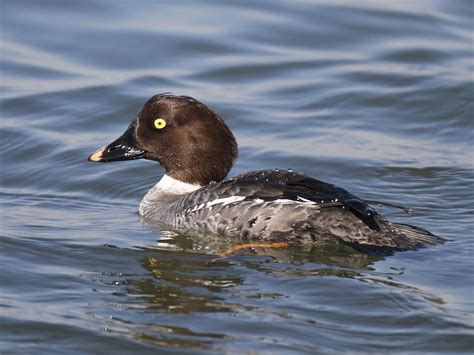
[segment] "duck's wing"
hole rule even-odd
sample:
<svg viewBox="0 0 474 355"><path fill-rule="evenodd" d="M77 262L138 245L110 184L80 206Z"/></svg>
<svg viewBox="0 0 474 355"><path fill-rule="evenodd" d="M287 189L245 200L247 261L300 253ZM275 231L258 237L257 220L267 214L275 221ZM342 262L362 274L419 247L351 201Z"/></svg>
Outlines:
<svg viewBox="0 0 474 355"><path fill-rule="evenodd" d="M280 239L291 238L298 234L304 241L305 236L313 237L317 235L322 240L334 239L363 252L389 254L396 250L406 250L415 249L430 244L442 243L442 239L421 228L391 223L363 200L341 188L304 175L282 170L267 170L243 174L219 183L212 184L187 195L181 202L188 213L201 213L199 220L203 223L207 220L213 220L212 214L221 214L223 210L218 208L211 212L214 207L221 206L231 215L230 220L240 220L239 234L245 235L246 230L253 233L260 230L269 234L268 239L279 238L279 232L283 233ZM255 217L253 208L264 205L263 202L268 202L272 210L258 211L260 215L267 213L266 218L258 218L258 222L254 227ZM300 222L293 224L285 220L284 211L300 214ZM347 223L354 224L359 219L364 227L355 229L347 228ZM315 212L319 210L333 210L329 214ZM345 223L334 223L335 219ZM276 233L271 234L273 226ZM266 222L271 227L267 228ZM292 206L289 202L295 202Z"/></svg>
<svg viewBox="0 0 474 355"><path fill-rule="evenodd" d="M321 208L336 207L346 208L360 219L373 230L380 230L378 212L363 200L344 189L336 186L307 176L302 174L284 170L275 170L266 170L247 173L228 180L222 183L223 187L227 185L231 185L239 190L237 193L241 196L246 196L246 199L258 199L266 201L291 200L297 202L309 202L314 204Z"/></svg>

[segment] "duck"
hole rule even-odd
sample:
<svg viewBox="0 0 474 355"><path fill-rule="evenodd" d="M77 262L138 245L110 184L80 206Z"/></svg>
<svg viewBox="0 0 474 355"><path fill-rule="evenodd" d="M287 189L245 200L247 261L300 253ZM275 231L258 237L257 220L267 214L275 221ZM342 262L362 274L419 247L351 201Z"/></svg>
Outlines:
<svg viewBox="0 0 474 355"><path fill-rule="evenodd" d="M285 242L298 244L339 243L365 253L389 255L397 251L406 251L441 243L445 240L422 228L406 224L390 222L373 205L385 204L394 207L403 207L377 201L368 201L354 195L345 189L289 169L272 169L248 172L234 177L226 178L238 156L238 146L235 137L221 116L210 108L194 98L166 93L153 96L146 102L125 131L118 139L99 149L88 157L89 161L102 163L140 159L156 161L164 168L165 172L161 179L146 193L139 206L138 212L142 220L162 226L167 229L187 233L209 234L250 241L267 242Z"/></svg>

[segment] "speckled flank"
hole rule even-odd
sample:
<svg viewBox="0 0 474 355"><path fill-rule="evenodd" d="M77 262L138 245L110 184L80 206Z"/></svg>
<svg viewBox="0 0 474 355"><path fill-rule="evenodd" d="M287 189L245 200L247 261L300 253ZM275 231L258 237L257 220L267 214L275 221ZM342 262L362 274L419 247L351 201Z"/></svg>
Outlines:
<svg viewBox="0 0 474 355"><path fill-rule="evenodd" d="M167 193L161 189L153 188L145 197L140 206L140 215L150 223L159 222L171 228L252 240L273 241L291 241L297 243L310 243L324 241L338 241L365 252L389 254L395 250L408 250L428 244L434 244L441 241L427 231L390 223L375 210L371 210L373 218L380 230L373 229L341 202L343 198L339 197L311 200L297 195L294 200L278 197L285 196L292 187L291 183L292 179L310 179L303 175L279 170L269 170L239 176L188 194L179 195ZM280 183L283 176L286 180L285 184Z"/></svg>

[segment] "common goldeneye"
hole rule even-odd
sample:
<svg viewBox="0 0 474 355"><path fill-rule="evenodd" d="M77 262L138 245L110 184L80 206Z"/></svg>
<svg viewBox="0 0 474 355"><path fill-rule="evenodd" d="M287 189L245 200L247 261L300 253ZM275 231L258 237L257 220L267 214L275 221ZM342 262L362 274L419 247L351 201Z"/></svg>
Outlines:
<svg viewBox="0 0 474 355"><path fill-rule="evenodd" d="M100 162L140 159L156 160L167 170L159 182L147 192L139 206L139 213L144 220L159 224L171 229L221 235L270 242L279 241L309 243L333 241L342 243L361 251L388 254L397 251L414 249L427 245L441 243L442 239L421 228L390 222L368 203L342 188L292 171L275 169L251 172L224 180L238 155L237 143L230 129L216 112L191 97L160 94L149 99L121 137L88 157L89 161Z"/></svg>

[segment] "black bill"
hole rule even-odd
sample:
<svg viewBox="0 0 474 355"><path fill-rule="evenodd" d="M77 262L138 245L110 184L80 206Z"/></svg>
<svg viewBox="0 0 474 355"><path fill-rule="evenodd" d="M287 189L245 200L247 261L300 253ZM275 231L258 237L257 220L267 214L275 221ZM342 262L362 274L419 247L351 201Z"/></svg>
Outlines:
<svg viewBox="0 0 474 355"><path fill-rule="evenodd" d="M145 151L138 149L136 145L137 145L134 132L135 128L135 121L134 120L130 126L127 129L122 136L113 142L91 154L88 158L89 161L98 162L107 162L127 160L139 159L144 157Z"/></svg>

